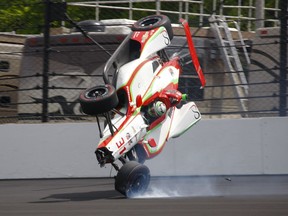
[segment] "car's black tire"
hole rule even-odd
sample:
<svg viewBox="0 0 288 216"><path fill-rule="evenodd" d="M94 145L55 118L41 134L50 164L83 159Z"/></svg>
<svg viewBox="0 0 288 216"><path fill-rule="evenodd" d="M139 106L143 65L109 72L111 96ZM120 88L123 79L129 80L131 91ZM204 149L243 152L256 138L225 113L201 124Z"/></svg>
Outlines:
<svg viewBox="0 0 288 216"><path fill-rule="evenodd" d="M167 16L163 15L152 15L143 18L139 20L132 25L132 31L148 31L162 26L166 28L168 35L170 40L172 40L174 35L173 34L173 30L172 28L170 19Z"/></svg>
<svg viewBox="0 0 288 216"><path fill-rule="evenodd" d="M79 100L81 107L82 111L86 114L91 115L97 115L103 113L108 112L117 106L119 102L117 94L115 89L112 85L106 84L107 85L102 85L93 87L86 90L80 93Z"/></svg>
<svg viewBox="0 0 288 216"><path fill-rule="evenodd" d="M122 194L129 198L131 198L142 195L147 189L149 185L150 181L150 171L148 167L135 161L130 161L128 162L122 166L117 175L115 181L115 190L116 190Z"/></svg>

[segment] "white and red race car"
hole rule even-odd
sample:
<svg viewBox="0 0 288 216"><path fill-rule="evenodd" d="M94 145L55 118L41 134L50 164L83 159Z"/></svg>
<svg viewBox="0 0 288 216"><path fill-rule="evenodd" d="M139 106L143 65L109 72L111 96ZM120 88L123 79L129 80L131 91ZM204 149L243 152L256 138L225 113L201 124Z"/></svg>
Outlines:
<svg viewBox="0 0 288 216"><path fill-rule="evenodd" d="M194 102L181 102L186 100L186 95L178 91L178 82L182 69L179 56L175 55L169 58L164 49L170 44L173 37L173 33L171 23L168 17L163 15L152 15L141 19L133 24L131 32L113 54L106 64L103 74L105 84L87 89L80 94L79 99L83 113L96 116L100 134L100 140L95 153L100 166L110 163L118 171L115 181L115 189L127 197L132 197L144 193L148 187L150 180L150 172L147 166L143 165L146 159L151 159L161 152L168 139L178 137L201 119L201 114ZM201 86L205 87L205 79L196 54L188 24L185 20L180 20L184 28L191 57L195 68L201 82ZM99 121L99 117L105 117L104 129ZM121 169L116 161L121 161Z"/></svg>

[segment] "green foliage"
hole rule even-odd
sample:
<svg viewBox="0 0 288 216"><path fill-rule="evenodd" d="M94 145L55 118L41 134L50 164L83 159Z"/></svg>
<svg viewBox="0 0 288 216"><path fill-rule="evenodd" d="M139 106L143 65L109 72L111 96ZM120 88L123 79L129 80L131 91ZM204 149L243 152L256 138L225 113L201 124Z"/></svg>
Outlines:
<svg viewBox="0 0 288 216"><path fill-rule="evenodd" d="M38 33L40 29L44 19L43 14L44 7L42 1L28 0L23 1L21 0L1 0L0 7L0 32L7 32L14 31L18 33Z"/></svg>
<svg viewBox="0 0 288 216"><path fill-rule="evenodd" d="M75 21L76 22L82 21L84 20L95 19L95 8L87 7L83 7L71 6L67 6L67 13L71 19Z"/></svg>
<svg viewBox="0 0 288 216"><path fill-rule="evenodd" d="M0 32L8 32L15 31L16 33L27 34L34 34L43 32L45 12L45 0L0 0ZM82 20L95 19L95 8L91 7L67 6L67 12L72 19L77 22ZM100 9L100 19L129 18L129 10ZM173 11L177 13L162 13L168 15L173 23L177 23L179 18L179 3L171 1L172 2L161 2L161 10L165 11ZM133 8L139 8L156 9L156 2L150 2L133 2ZM203 13L208 15L213 13L213 4L214 0L204 0L204 9ZM133 12L133 19L137 20L148 15L155 14L155 12L142 10ZM234 5L239 1L233 0L216 0L216 11L219 11L222 1L227 5ZM189 16L189 22L191 26L199 26L201 25L199 17L195 16ZM238 16L239 12L237 8L226 8L223 12L228 15ZM189 13L200 13L200 5L194 4L189 4ZM278 19L276 11L269 11L265 14L265 18L270 19ZM265 1L265 7L274 8L276 0L272 0L270 1ZM120 4L107 4L111 6L129 7L129 3L122 3ZM62 23L59 21L55 21L51 23L51 27L59 27ZM242 9L240 16L248 16L249 10L247 9ZM248 6L251 1L245 0L241 1L242 6ZM87 0L66 0L67 3L72 2L87 2ZM245 29L247 26L248 21L241 21L241 27ZM64 0L49 0L52 2L61 2ZM186 3L182 3L184 13ZM71 27L68 22L64 23L67 27ZM254 9L251 13L255 13Z"/></svg>

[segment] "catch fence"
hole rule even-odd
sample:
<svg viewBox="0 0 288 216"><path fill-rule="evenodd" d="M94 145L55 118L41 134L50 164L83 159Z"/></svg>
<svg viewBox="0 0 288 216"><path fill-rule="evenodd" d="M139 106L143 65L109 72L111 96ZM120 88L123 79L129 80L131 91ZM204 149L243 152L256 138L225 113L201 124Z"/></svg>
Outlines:
<svg viewBox="0 0 288 216"><path fill-rule="evenodd" d="M1 3L0 30L0 123L19 122L53 122L94 121L94 118L83 114L78 103L78 93L90 86L103 84L102 74L105 63L109 58L109 53L113 53L129 32L134 21L151 14L165 14L172 20L175 37L166 52L171 56L176 52L181 51L185 64L179 83L179 90L189 95L189 99L196 102L204 118L237 118L279 116L287 116L287 0L264 1L260 0L240 1L196 0L151 0L91 1L34 1L26 0ZM183 30L179 25L179 18L183 18L189 21L198 56L208 84L204 89L200 89L200 84L192 65L187 55L188 51L183 34ZM72 23L91 20L81 25L88 31L90 39L82 35ZM225 33L225 27L230 31Z"/></svg>

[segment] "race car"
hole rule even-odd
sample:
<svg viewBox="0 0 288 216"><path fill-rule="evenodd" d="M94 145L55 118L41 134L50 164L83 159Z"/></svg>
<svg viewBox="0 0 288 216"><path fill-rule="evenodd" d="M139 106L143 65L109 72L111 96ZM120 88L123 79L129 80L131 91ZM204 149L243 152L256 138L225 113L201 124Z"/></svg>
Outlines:
<svg viewBox="0 0 288 216"><path fill-rule="evenodd" d="M182 71L181 59L178 55L168 56L165 50L173 38L173 32L170 19L164 15L151 15L135 22L131 28L131 32L112 55L106 64L103 73L104 85L96 86L83 91L79 97L82 110L85 114L96 116L98 126L100 134L100 140L95 152L98 161L101 167L109 163L116 169L115 188L119 192L129 198L141 195L147 190L150 180L150 172L148 167L144 164L145 160L153 158L159 154L169 139L178 137L194 125L201 119L201 115L195 103L186 101L187 95L181 93L178 89L179 77ZM187 21L180 20L184 28L191 58L201 83L202 88L206 82L198 60ZM105 119L103 125L101 119Z"/></svg>

